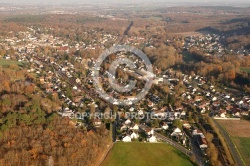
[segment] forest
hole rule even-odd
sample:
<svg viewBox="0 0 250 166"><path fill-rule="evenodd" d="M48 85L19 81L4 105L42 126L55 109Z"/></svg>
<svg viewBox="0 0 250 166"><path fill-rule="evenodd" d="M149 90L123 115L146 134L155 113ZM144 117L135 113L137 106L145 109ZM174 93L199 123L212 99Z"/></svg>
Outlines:
<svg viewBox="0 0 250 166"><path fill-rule="evenodd" d="M92 165L96 160L99 154L106 145L109 140L109 131L104 127L89 131L78 128L75 128L75 126L70 119L59 117L57 113L53 111L55 108L60 106L56 98L51 99L48 97L44 98L41 94L42 93L35 84L35 80L24 69L20 69L17 65L13 65L0 68L0 95L1 93L0 102L0 165L46 165L52 162L56 165Z"/></svg>

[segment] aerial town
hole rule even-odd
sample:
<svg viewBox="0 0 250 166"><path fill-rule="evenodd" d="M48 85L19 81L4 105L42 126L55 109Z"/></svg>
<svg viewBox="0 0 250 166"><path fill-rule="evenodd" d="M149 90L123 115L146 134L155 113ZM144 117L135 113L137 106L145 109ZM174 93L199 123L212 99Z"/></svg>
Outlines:
<svg viewBox="0 0 250 166"><path fill-rule="evenodd" d="M142 146L157 146L177 149L180 165L186 162L186 165L249 165L249 159L245 159L249 151L240 149L248 145L249 133L250 97L250 75L249 71L250 59L250 44L238 46L242 41L228 33L220 33L213 31L186 33L177 33L168 37L161 37L155 32L151 34L150 26L140 29L137 20L129 22L130 18L100 14L84 20L98 19L88 28L83 28L81 32L78 27L66 29L69 33L62 31L58 32L54 26L34 24L22 24L19 31L8 29L0 35L0 69L1 91L0 106L1 110L0 129L0 137L3 147L0 154L0 163L4 165L42 165L46 163L57 165L83 163L77 165L117 165L117 160L123 164L131 161L124 161L113 156L121 149L125 151ZM33 145L27 145L29 152L21 155L32 155L27 162L17 160L10 162L8 156L2 154L12 148L17 140L11 136L10 141L6 141L9 134L15 132L14 128L20 126L26 128L28 133L29 127L33 124L43 126L41 132L47 132L54 136L50 143L51 148L46 152L40 149L38 135ZM149 58L152 65L152 71L148 71L148 67L144 60L132 52L122 50L111 54L98 66L98 57L106 50L124 45L142 50ZM107 19L114 22L118 21L125 22L126 29L112 30L98 27L92 28L99 23L99 19ZM87 154L88 150L79 152L71 153L75 149L73 142L79 139L80 144L76 146L94 149L91 154ZM118 64L114 73L109 70L113 62L125 58L134 64ZM59 20L63 20L63 15L77 15L77 12L48 12ZM152 82L151 86L142 98L137 97L148 82ZM66 161L67 155L78 159L75 161ZM101 88L96 88L95 79L99 80ZM110 84L110 79L117 81L116 87ZM242 30L250 25L249 19L247 24L242 24ZM82 159L78 153L85 154L89 157ZM130 88L128 84L135 81L135 87ZM63 148L70 149L63 157ZM21 95L16 99L17 105L13 104L15 99L14 95ZM100 93L100 89L106 93L105 98ZM174 150L170 149L168 153L175 155ZM122 92L116 91L117 87L122 87ZM27 115L23 116L22 110L27 110ZM56 139L62 139L61 143L57 143ZM245 143L240 144L241 136ZM243 130L237 136L237 130ZM66 135L71 131L76 134ZM59 134L58 130L62 130L63 134ZM19 113L14 113L15 108ZM20 90L23 86L24 92ZM64 131L63 126L67 126Z"/></svg>

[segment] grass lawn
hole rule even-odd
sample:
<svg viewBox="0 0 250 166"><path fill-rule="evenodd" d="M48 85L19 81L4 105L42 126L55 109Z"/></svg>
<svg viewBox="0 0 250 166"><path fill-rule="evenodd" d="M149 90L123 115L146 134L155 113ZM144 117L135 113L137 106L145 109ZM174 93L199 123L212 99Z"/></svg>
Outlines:
<svg viewBox="0 0 250 166"><path fill-rule="evenodd" d="M23 65L23 62L19 62L11 60L1 59L0 60L0 66L4 66L8 65L15 64L19 66Z"/></svg>
<svg viewBox="0 0 250 166"><path fill-rule="evenodd" d="M246 72L250 73L250 67L241 67L240 69L245 72Z"/></svg>
<svg viewBox="0 0 250 166"><path fill-rule="evenodd" d="M103 163L102 166L174 166L193 166L193 165L186 155L167 144L163 143L154 143L156 144L146 143L135 142L127 143L120 142L116 143L111 151Z"/></svg>
<svg viewBox="0 0 250 166"><path fill-rule="evenodd" d="M238 148L243 158L246 163L246 165L250 165L250 157L249 159L250 153L250 138L245 138L241 137L239 138L234 138L234 143L235 141L236 145Z"/></svg>

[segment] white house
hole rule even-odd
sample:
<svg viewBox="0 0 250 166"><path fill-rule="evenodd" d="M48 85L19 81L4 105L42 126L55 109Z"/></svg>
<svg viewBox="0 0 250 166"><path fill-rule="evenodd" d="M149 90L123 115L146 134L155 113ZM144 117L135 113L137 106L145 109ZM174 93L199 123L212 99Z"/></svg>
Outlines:
<svg viewBox="0 0 250 166"><path fill-rule="evenodd" d="M186 111L182 111L181 114L181 116L186 116Z"/></svg>
<svg viewBox="0 0 250 166"><path fill-rule="evenodd" d="M164 123L162 127L162 129L167 130L169 127L167 123Z"/></svg>
<svg viewBox="0 0 250 166"><path fill-rule="evenodd" d="M130 125L131 124L131 120L129 119L128 118L125 122L126 125Z"/></svg>
<svg viewBox="0 0 250 166"><path fill-rule="evenodd" d="M131 139L135 139L139 138L139 135L136 133L134 132L130 135Z"/></svg>
<svg viewBox="0 0 250 166"><path fill-rule="evenodd" d="M147 135L153 135L154 134L154 130L152 129L147 129L146 132Z"/></svg>
<svg viewBox="0 0 250 166"><path fill-rule="evenodd" d="M132 141L130 136L126 136L121 140L124 142L131 142Z"/></svg>
<svg viewBox="0 0 250 166"><path fill-rule="evenodd" d="M172 136L182 136L182 134L183 134L181 130L177 127L173 132L171 135Z"/></svg>
<svg viewBox="0 0 250 166"><path fill-rule="evenodd" d="M132 107L128 110L131 112L132 112L136 109L133 107Z"/></svg>
<svg viewBox="0 0 250 166"><path fill-rule="evenodd" d="M240 117L240 112L237 112L233 115L236 117Z"/></svg>
<svg viewBox="0 0 250 166"><path fill-rule="evenodd" d="M181 113L179 112L174 112L175 119L180 119L180 117Z"/></svg>
<svg viewBox="0 0 250 166"><path fill-rule="evenodd" d="M201 136L203 137L204 135L201 130L196 129L192 131L192 136L202 135Z"/></svg>
<svg viewBox="0 0 250 166"><path fill-rule="evenodd" d="M152 135L151 137L147 139L148 141L152 143L156 143L157 141L156 137Z"/></svg>
<svg viewBox="0 0 250 166"><path fill-rule="evenodd" d="M81 80L78 78L77 77L76 82L77 84L81 84Z"/></svg>
<svg viewBox="0 0 250 166"><path fill-rule="evenodd" d="M135 124L135 125L130 128L134 130L139 130L139 128L138 124Z"/></svg>
<svg viewBox="0 0 250 166"><path fill-rule="evenodd" d="M201 114L205 114L206 112L206 111L205 107L202 107L200 112Z"/></svg>
<svg viewBox="0 0 250 166"><path fill-rule="evenodd" d="M217 97L213 97L212 100L213 101L217 101Z"/></svg>
<svg viewBox="0 0 250 166"><path fill-rule="evenodd" d="M226 118L226 113L221 113L220 116L222 118Z"/></svg>
<svg viewBox="0 0 250 166"><path fill-rule="evenodd" d="M198 135L197 140L197 141L199 145L200 149L204 149L208 147L207 141L205 137L202 135Z"/></svg>

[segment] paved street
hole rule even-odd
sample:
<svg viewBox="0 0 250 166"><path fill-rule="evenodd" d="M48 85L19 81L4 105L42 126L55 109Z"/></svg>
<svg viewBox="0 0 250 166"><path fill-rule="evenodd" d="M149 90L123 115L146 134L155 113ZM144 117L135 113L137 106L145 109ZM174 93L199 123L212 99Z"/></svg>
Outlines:
<svg viewBox="0 0 250 166"><path fill-rule="evenodd" d="M191 150L193 151L190 151L182 146L176 142L165 136L157 132L154 132L154 135L159 139L173 146L184 153L185 154L190 157L193 155L195 155L196 161L199 165L204 166L204 164L203 159L202 159L200 150L195 146L195 144L194 140L192 141L191 142ZM145 131L148 127L144 125L140 125L139 127L143 130Z"/></svg>
<svg viewBox="0 0 250 166"><path fill-rule="evenodd" d="M241 159L240 155L237 150L230 137L226 131L216 122L217 121L213 119L214 122L218 128L219 128L220 132L224 138L232 155L236 165L239 166L244 166L244 164L242 160Z"/></svg>

